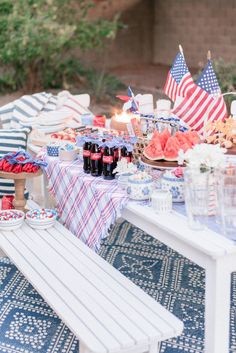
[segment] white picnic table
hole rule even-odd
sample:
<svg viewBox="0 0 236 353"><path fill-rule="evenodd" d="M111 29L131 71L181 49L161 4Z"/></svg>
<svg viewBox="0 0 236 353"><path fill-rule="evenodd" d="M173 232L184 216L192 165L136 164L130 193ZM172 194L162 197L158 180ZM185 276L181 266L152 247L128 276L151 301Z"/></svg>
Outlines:
<svg viewBox="0 0 236 353"><path fill-rule="evenodd" d="M230 305L231 273L236 271L236 246L232 241L217 233L208 229L201 231L193 231L188 227L186 217L174 211L170 214L160 215L156 214L151 208L130 201L122 213L122 217L139 228L189 259L205 269L206 273L205 290L205 353L229 353L229 335Z"/></svg>
<svg viewBox="0 0 236 353"><path fill-rule="evenodd" d="M209 229L202 231L193 231L188 226L186 217L174 211L170 214L163 215L158 215L149 207L135 203L131 201L127 205L122 212L122 217L144 231L205 269L206 273L205 288L205 348L204 353L229 353L229 337L230 305L231 273L236 271L236 244L223 236Z"/></svg>

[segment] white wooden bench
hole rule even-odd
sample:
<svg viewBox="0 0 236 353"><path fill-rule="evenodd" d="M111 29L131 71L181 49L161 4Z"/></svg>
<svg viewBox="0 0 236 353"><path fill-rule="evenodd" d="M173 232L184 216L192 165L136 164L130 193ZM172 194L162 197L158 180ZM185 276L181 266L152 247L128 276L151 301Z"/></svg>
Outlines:
<svg viewBox="0 0 236 353"><path fill-rule="evenodd" d="M8 256L65 323L80 341L80 352L108 353L125 352L130 353L155 352L159 351L161 341L180 335L183 329L182 322L104 260L86 246L63 226L57 222L55 227L45 230L34 230L25 224L19 229L15 231L0 231L0 247Z"/></svg>

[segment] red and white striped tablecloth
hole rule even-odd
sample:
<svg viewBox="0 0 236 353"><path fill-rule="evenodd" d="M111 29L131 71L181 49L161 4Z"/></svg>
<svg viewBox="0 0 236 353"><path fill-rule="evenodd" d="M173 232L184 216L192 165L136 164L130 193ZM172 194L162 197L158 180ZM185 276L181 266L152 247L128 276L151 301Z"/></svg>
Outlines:
<svg viewBox="0 0 236 353"><path fill-rule="evenodd" d="M105 180L101 177L93 177L83 172L81 160L77 160L73 162L61 162L57 159L47 157L48 166L45 170L49 181L49 188L55 197L57 210L58 210L61 222L74 234L96 252L99 248L101 240L107 236L109 228L115 221L119 215L121 210L125 207L128 202L128 198L125 191L121 190L117 184L117 180Z"/></svg>

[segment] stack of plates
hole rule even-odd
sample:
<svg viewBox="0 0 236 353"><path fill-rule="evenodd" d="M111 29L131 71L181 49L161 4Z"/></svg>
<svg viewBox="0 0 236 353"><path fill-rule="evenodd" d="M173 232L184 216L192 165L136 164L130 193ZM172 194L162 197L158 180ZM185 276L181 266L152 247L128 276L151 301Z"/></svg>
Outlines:
<svg viewBox="0 0 236 353"><path fill-rule="evenodd" d="M15 230L21 227L24 221L25 215L23 211L17 210L1 210L0 213L0 229L3 230L7 231L11 230Z"/></svg>
<svg viewBox="0 0 236 353"><path fill-rule="evenodd" d="M26 221L29 226L35 229L47 229L51 227L55 224L57 217L57 212L53 209L46 209L42 208L44 209L35 209L31 210L26 213Z"/></svg>

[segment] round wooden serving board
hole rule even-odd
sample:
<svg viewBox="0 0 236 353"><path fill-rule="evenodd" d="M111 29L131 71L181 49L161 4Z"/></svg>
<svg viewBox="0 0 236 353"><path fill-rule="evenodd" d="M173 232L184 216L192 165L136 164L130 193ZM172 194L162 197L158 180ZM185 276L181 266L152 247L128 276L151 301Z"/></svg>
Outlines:
<svg viewBox="0 0 236 353"><path fill-rule="evenodd" d="M236 145L234 145L234 146L228 149L227 150L226 154L229 155L236 155Z"/></svg>

